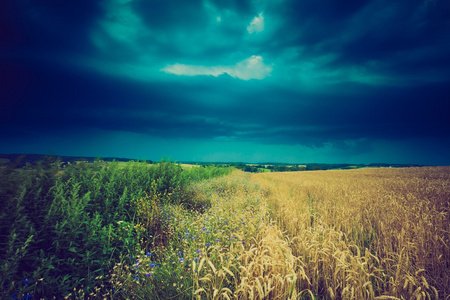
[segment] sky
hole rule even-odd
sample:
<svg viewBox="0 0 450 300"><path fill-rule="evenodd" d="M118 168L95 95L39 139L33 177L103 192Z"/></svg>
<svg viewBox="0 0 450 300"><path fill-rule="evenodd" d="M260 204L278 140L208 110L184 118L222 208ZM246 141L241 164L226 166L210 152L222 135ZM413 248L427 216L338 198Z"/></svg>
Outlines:
<svg viewBox="0 0 450 300"><path fill-rule="evenodd" d="M174 161L225 162L346 163L396 163L450 166L450 0L344 0L111 0L97 1L13 0L0 3L0 153L28 153L158 160L164 157Z"/></svg>

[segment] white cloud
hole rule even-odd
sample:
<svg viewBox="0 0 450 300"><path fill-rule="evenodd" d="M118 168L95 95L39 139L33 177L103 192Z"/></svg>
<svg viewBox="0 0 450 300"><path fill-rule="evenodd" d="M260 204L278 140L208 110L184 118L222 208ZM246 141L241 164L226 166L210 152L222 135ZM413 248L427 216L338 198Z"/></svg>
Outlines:
<svg viewBox="0 0 450 300"><path fill-rule="evenodd" d="M254 55L243 61L238 62L229 75L245 80L254 79L262 79L268 76L272 72L272 67L265 65L261 56Z"/></svg>
<svg viewBox="0 0 450 300"><path fill-rule="evenodd" d="M193 76L204 75L210 75L216 77L228 72L232 69L230 67L222 66L202 66L194 65L176 64L172 64L174 65L169 65L162 69L164 72L177 75Z"/></svg>
<svg viewBox="0 0 450 300"><path fill-rule="evenodd" d="M162 69L163 72L177 75L190 76L207 75L216 77L226 73L235 78L244 80L257 79L263 79L271 74L272 67L264 64L263 59L261 56L254 55L232 66L205 66L195 65L175 64L169 65Z"/></svg>
<svg viewBox="0 0 450 300"><path fill-rule="evenodd" d="M262 32L264 29L264 18L262 13L261 13L256 17L254 17L250 24L247 28L247 31L251 34L255 32Z"/></svg>

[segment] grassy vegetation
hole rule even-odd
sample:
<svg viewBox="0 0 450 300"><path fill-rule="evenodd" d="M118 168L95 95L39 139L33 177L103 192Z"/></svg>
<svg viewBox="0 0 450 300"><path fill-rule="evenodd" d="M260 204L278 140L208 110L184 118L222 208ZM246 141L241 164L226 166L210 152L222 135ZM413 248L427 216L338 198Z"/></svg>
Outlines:
<svg viewBox="0 0 450 300"><path fill-rule="evenodd" d="M132 162L122 164L110 163L78 164L62 170L49 160L35 167L1 169L1 196L6 208L0 216L1 244L1 298L16 297L84 299L88 298L127 299L444 299L450 294L449 269L450 265L448 200L450 195L450 168L366 169L331 171L251 174L220 167L195 167L187 168L165 161L155 165Z"/></svg>
<svg viewBox="0 0 450 300"><path fill-rule="evenodd" d="M111 293L112 285L106 276L116 263L141 251L151 251L156 248L165 246L172 237L167 230L169 224L160 214L170 205L180 206L185 210L204 210L209 204L207 199L199 199L191 185L197 181L229 173L232 169L215 167L182 169L179 165L164 161L154 165L136 162L122 163L80 163L61 169L59 161L48 160L33 166L27 164L22 169L11 165L0 168L0 197L2 204L0 219L0 298L33 296L37 298L51 296L60 299L66 296L75 289L83 293Z"/></svg>

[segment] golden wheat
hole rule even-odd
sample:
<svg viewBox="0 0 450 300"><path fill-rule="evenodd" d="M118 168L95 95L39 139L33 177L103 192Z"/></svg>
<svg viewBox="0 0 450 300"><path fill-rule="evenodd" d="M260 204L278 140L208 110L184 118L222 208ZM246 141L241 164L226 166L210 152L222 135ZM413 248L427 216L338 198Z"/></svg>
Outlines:
<svg viewBox="0 0 450 300"><path fill-rule="evenodd" d="M303 294L313 293L308 289L310 282L305 272L301 272L302 268L301 261L294 256L288 241L278 226L267 221L269 208L265 199L267 195L264 190L248 187L249 182L241 179L246 178L246 174L237 171L233 176L227 178L226 180L239 182L235 190L231 189L213 199L216 204L214 211L214 216L230 215L230 223L237 224L244 218L249 224L239 228L233 233L240 239L246 237L245 243L237 247L232 246L223 253L217 247L208 252L208 257L203 257L198 264L194 264L194 296L199 299L203 297L207 299L299 299ZM225 260L225 257L235 257L235 261ZM239 211L236 215L230 212Z"/></svg>
<svg viewBox="0 0 450 300"><path fill-rule="evenodd" d="M269 193L268 201L273 217L281 228L286 231L293 254L300 262L298 271L311 281L298 288L308 288L318 295L324 295L332 299L436 299L443 298L450 293L449 268L450 260L449 231L450 168L446 167L401 169L372 169L256 174L251 178Z"/></svg>

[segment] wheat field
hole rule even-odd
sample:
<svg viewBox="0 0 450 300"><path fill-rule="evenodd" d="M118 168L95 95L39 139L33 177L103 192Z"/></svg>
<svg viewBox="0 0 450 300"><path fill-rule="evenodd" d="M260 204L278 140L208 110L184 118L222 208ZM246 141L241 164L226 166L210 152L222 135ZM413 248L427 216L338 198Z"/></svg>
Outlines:
<svg viewBox="0 0 450 300"><path fill-rule="evenodd" d="M193 186L197 200L210 203L203 213L191 213L178 206L171 206L161 213L171 219L168 235L175 239L150 254L141 253L128 264L117 265L113 276L116 292L121 290L121 298L148 299L151 294L153 298L168 299L339 299L450 299L450 246L449 231L450 167L423 167L419 168L367 168L363 169L250 174L235 170L231 175L200 182Z"/></svg>
<svg viewBox="0 0 450 300"><path fill-rule="evenodd" d="M292 288L296 292L289 294L291 298L305 291L320 298L331 299L448 299L450 294L450 247L449 232L450 167L422 167L418 168L376 168L285 173L265 173L252 175L252 181L257 182L265 194L270 215L279 229L279 239L286 241L284 256L288 255L295 283Z"/></svg>

